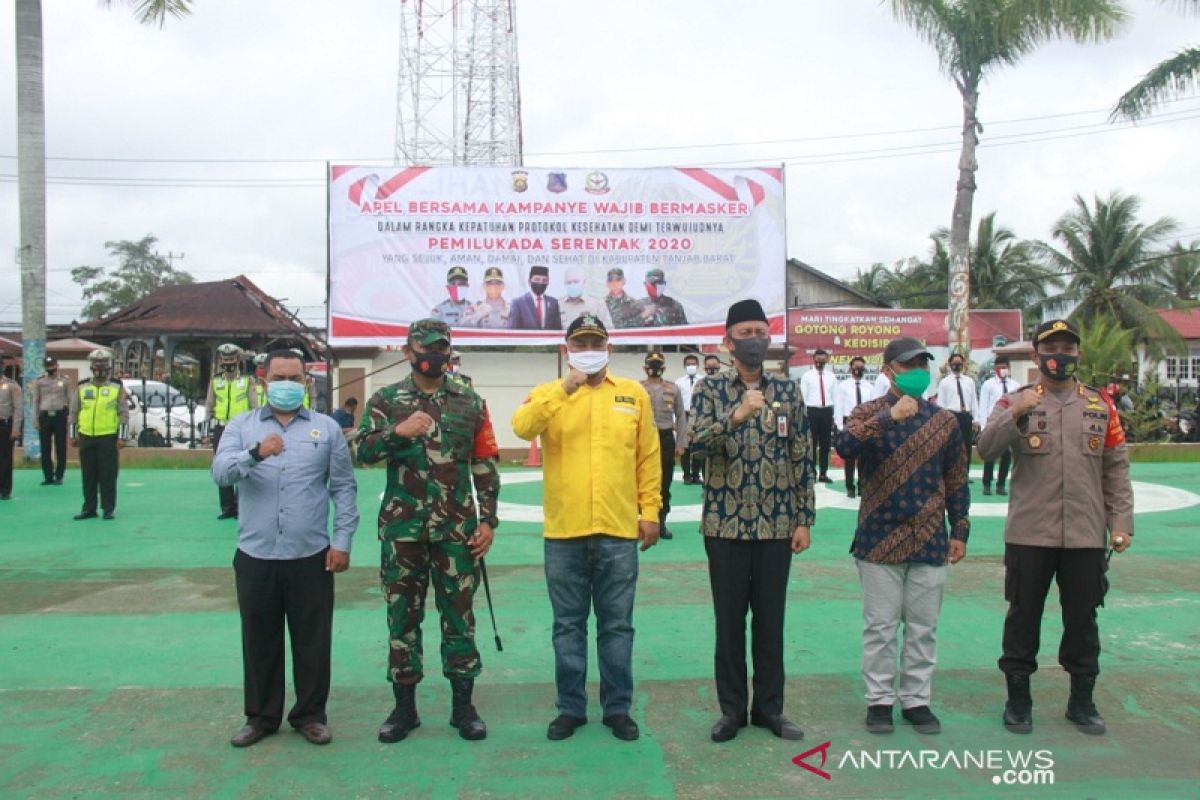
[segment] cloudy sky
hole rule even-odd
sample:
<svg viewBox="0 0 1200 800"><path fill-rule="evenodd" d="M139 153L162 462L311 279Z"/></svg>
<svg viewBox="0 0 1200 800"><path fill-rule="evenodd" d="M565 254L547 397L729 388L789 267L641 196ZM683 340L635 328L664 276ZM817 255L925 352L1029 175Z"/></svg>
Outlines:
<svg viewBox="0 0 1200 800"><path fill-rule="evenodd" d="M103 242L157 235L161 251L186 254L177 265L204 281L246 274L312 322L323 321L325 300L324 163L391 162L394 140L401 0L198 0L194 16L159 29L138 25L119 0L107 11L94 0L43 0L47 107L49 320L62 323L79 315L79 289L69 278L75 265L109 265ZM956 90L940 73L933 52L876 0L517 0L526 164L607 167L754 163L787 165L789 254L844 279L871 263L925 253L929 231L949 223L956 173L960 105ZM1135 193L1144 200L1144 217L1174 216L1185 240L1199 239L1200 97L1182 99L1138 127L1106 125L1107 108L1158 59L1200 41L1200 18L1174 13L1172 4L1127 0L1135 15L1121 37L1102 46L1051 45L989 80L980 99L984 131L975 216L992 211L1021 237L1044 238L1076 194ZM0 327L20 321L15 103L14 0L0 2L0 134Z"/></svg>

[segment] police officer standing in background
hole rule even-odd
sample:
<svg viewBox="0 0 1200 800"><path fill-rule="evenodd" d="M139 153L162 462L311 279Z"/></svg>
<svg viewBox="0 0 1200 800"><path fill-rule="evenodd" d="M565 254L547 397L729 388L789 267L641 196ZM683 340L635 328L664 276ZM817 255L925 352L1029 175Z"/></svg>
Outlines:
<svg viewBox="0 0 1200 800"><path fill-rule="evenodd" d="M1125 438L1115 406L1105 395L1078 382L1075 375L1080 356L1078 330L1067 320L1051 320L1040 325L1035 334L1033 359L1041 373L1038 382L999 399L978 444L982 458L992 461L1011 447L1015 454L1009 511L1005 531L1005 599L1010 603L1003 630L1003 654L998 663L1007 680L1008 698L1003 717L1005 728L1018 734L1033 731L1030 676L1036 671L1043 609L1051 581L1057 576L1064 625L1058 661L1070 675L1071 690L1065 716L1082 732L1098 736L1107 730L1093 700L1100 646L1096 614L1107 590L1105 546L1122 553L1132 540L1133 500Z"/></svg>
<svg viewBox="0 0 1200 800"><path fill-rule="evenodd" d="M71 388L68 379L58 375L58 362L53 356L47 356L44 360L45 373L33 383L31 407L36 415L35 427L38 431L41 449L41 462L44 479L41 485L62 485L66 465L67 439L67 425Z"/></svg>
<svg viewBox="0 0 1200 800"><path fill-rule="evenodd" d="M14 441L20 434L23 418L23 405L22 394L19 384L0 373L0 500L11 500Z"/></svg>
<svg viewBox="0 0 1200 800"><path fill-rule="evenodd" d="M658 430L662 471L661 491L662 503L659 520L660 524L659 538L668 540L674 537L666 527L666 519L670 509L670 486L672 482L676 457L683 455L687 447L687 439L685 406L680 388L675 384L662 380L665 369L665 357L661 353L653 352L646 355L644 368L648 378L641 382L650 398L655 425Z"/></svg>
<svg viewBox="0 0 1200 800"><path fill-rule="evenodd" d="M119 468L119 448L124 446L128 424L128 399L122 384L111 382L112 352L106 349L97 349L88 354L92 376L90 381L83 381L72 394L68 422L73 443L79 451L84 503L81 513L74 516L75 521L97 518L97 491L105 520L115 519L117 479Z"/></svg>
<svg viewBox="0 0 1200 800"><path fill-rule="evenodd" d="M218 370L209 383L205 405L214 455L217 450L222 435L230 420L240 414L259 406L255 381L241 374L242 349L235 344L227 343L218 347ZM235 485L219 485L220 512L218 519L236 518L239 513Z"/></svg>

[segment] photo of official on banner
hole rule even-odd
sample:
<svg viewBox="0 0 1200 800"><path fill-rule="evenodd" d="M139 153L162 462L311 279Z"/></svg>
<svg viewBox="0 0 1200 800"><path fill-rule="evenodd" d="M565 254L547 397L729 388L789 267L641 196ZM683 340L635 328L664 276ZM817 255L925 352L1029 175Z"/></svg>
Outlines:
<svg viewBox="0 0 1200 800"><path fill-rule="evenodd" d="M329 340L332 345L388 345L405 338L410 322L431 316L451 324L458 342L481 345L558 344L571 321L587 312L601 317L616 343L718 343L723 335L726 309L739 299L754 298L763 304L776 337L784 334L786 249L783 168L722 169L670 168L651 169L331 166L329 177Z"/></svg>

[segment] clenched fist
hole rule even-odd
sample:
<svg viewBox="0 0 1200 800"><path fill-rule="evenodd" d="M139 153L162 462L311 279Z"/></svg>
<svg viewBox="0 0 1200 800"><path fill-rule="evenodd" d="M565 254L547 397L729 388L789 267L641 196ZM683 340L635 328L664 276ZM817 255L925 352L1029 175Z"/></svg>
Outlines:
<svg viewBox="0 0 1200 800"><path fill-rule="evenodd" d="M264 458L276 455L284 451L284 439L277 433L268 434L259 444L258 449L259 455Z"/></svg>
<svg viewBox="0 0 1200 800"><path fill-rule="evenodd" d="M571 367L568 373L562 380L562 385L565 392L569 395L573 394L577 390L586 383L588 378L587 374L578 369Z"/></svg>
<svg viewBox="0 0 1200 800"><path fill-rule="evenodd" d="M752 389L747 391L741 404L733 413L732 418L735 423L740 424L761 411L766 405L765 397L761 391L756 389Z"/></svg>
<svg viewBox="0 0 1200 800"><path fill-rule="evenodd" d="M919 411L919 404L917 399L909 395L905 395L891 408L890 413L894 422L901 422L914 416Z"/></svg>
<svg viewBox="0 0 1200 800"><path fill-rule="evenodd" d="M1012 409L1012 414L1015 419L1019 419L1023 417L1031 410L1041 404L1042 400L1042 396L1034 390L1026 389L1019 394L1013 404Z"/></svg>
<svg viewBox="0 0 1200 800"><path fill-rule="evenodd" d="M395 435L405 438L413 439L425 435L434 425L433 417L422 411L416 411L405 420L397 424L392 428Z"/></svg>

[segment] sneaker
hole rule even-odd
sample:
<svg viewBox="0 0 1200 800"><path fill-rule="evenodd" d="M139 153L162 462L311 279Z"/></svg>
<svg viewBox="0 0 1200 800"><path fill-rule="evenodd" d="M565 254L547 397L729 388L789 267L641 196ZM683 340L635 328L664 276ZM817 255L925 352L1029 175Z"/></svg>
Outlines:
<svg viewBox="0 0 1200 800"><path fill-rule="evenodd" d="M902 710L902 718L912 725L917 732L923 734L937 734L941 732L940 722L927 705Z"/></svg>
<svg viewBox="0 0 1200 800"><path fill-rule="evenodd" d="M893 732L894 728L892 714L892 705L869 705L865 723L865 727L868 732L878 734L889 734Z"/></svg>

